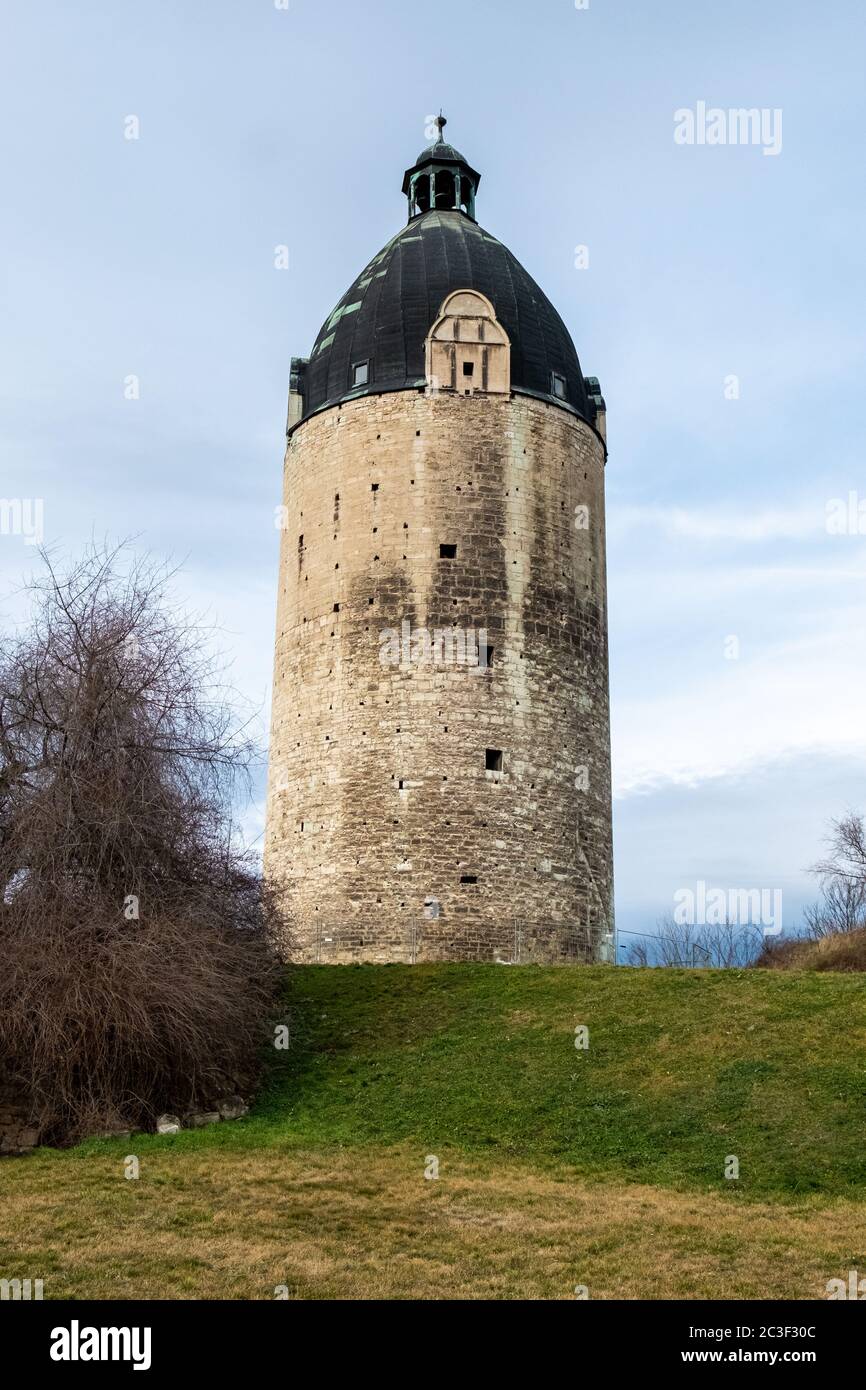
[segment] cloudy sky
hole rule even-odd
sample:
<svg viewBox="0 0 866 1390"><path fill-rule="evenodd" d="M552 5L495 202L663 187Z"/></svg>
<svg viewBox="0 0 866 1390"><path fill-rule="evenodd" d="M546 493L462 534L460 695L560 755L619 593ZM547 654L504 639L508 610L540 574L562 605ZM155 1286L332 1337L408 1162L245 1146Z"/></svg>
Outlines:
<svg viewBox="0 0 866 1390"><path fill-rule="evenodd" d="M730 0L723 5L617 0L439 0L432 8L391 0L148 0L5 2L0 37L0 133L4 210L0 225L0 497L43 501L45 542L74 553L89 537L137 537L139 547L183 562L182 597L219 624L235 682L267 722L278 542L272 514L279 499L289 357L308 353L320 324L365 263L405 221L401 176L425 142L429 115L444 108L450 137L482 173L478 219L513 250L557 305L573 334L585 373L599 376L609 409L608 513L617 905L620 928L649 931L682 886L782 887L789 928L814 890L808 875L832 815L866 807L866 500L863 249L866 8L857 0ZM675 112L697 112L759 107L774 123L776 154L759 143L677 143ZM35 562L34 547L5 523L0 538L0 623L21 618L20 582ZM261 804L247 817L250 839L261 831ZM288 247L288 270L274 267L278 246Z"/></svg>

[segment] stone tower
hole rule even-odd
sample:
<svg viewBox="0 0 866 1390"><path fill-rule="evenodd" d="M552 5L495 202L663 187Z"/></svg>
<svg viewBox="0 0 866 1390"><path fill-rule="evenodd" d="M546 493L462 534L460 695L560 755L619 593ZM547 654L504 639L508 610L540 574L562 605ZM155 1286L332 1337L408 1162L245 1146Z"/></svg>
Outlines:
<svg viewBox="0 0 866 1390"><path fill-rule="evenodd" d="M308 359L292 359L285 463L265 870L285 899L304 962L449 960L583 962L612 957L612 851L604 505L605 408L597 380L583 376L570 334L552 304L512 254L474 219L479 174L443 137L441 116L438 137L404 176L409 222L366 266L323 325Z"/></svg>

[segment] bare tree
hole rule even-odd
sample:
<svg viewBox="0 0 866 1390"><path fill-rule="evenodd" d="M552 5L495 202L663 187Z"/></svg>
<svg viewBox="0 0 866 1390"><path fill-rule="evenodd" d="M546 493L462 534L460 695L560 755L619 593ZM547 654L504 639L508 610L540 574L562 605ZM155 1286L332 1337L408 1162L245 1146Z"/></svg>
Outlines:
<svg viewBox="0 0 866 1390"><path fill-rule="evenodd" d="M760 952L763 944L763 930L757 925L733 923L726 919L723 923L713 924L680 923L670 914L657 921L657 933L651 938L644 938L630 947L626 957L629 965L701 968L739 968L750 964Z"/></svg>
<svg viewBox="0 0 866 1390"><path fill-rule="evenodd" d="M828 856L813 867L812 872L821 882L821 899L804 912L805 935L814 941L827 936L855 931L866 927L866 826L862 818L850 813L832 823Z"/></svg>
<svg viewBox="0 0 866 1390"><path fill-rule="evenodd" d="M250 1083L277 974L271 943L274 913L252 857L233 844L230 827L232 802L254 754L219 686L219 672L203 633L169 602L169 574L149 563L131 561L127 551L91 546L81 561L60 573L44 554L45 573L32 583L33 620L0 654L0 1059L5 1075L27 1095L46 1137L66 1137L118 1118L144 1124L160 1109L181 1108Z"/></svg>
<svg viewBox="0 0 866 1390"><path fill-rule="evenodd" d="M645 939L638 939L629 944L626 954L626 964L636 967L648 967L652 962L650 958L650 953Z"/></svg>

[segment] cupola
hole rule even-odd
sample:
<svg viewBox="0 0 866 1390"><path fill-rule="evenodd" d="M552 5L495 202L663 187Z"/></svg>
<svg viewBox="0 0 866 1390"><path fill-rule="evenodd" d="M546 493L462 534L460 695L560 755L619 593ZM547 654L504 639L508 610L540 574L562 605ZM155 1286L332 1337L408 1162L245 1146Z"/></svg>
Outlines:
<svg viewBox="0 0 866 1390"><path fill-rule="evenodd" d="M404 176L402 190L409 202L409 221L429 211L459 211L475 221L475 198L481 175L472 168L462 154L444 140L443 131L447 121L441 112L435 122L439 133L436 140L422 151L413 167L407 170Z"/></svg>

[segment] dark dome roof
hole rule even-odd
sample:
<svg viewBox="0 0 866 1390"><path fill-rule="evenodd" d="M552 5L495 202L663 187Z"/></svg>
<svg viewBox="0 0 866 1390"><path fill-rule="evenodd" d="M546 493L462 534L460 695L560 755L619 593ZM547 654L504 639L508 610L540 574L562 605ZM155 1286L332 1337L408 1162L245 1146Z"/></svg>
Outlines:
<svg viewBox="0 0 866 1390"><path fill-rule="evenodd" d="M564 403L552 395L552 372L565 377L565 402L585 418L593 418L581 369L569 332L548 298L508 249L465 214L455 211L430 211L413 219L365 268L320 330L305 373L304 415L351 397L425 386L425 340L447 294L458 289L475 289L489 298L511 341L511 389ZM369 362L367 383L354 389L350 378L354 363Z"/></svg>
<svg viewBox="0 0 866 1390"><path fill-rule="evenodd" d="M468 163L463 155L450 144L441 139L430 145L426 146L419 155L416 162L416 167L431 161L444 162L455 162Z"/></svg>

